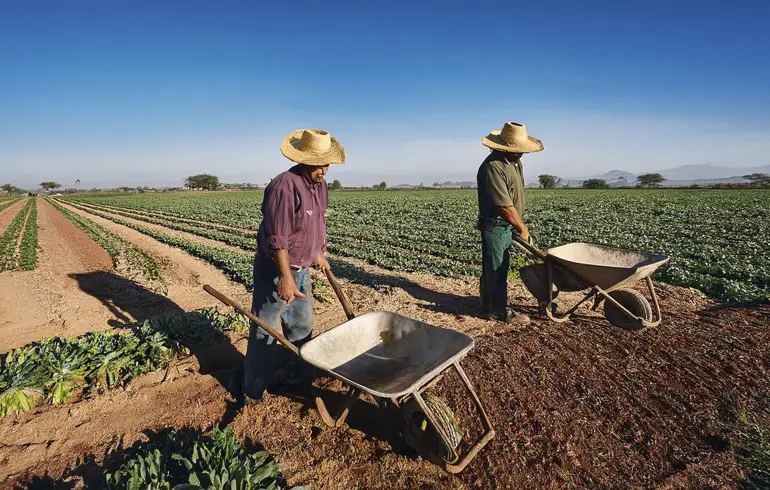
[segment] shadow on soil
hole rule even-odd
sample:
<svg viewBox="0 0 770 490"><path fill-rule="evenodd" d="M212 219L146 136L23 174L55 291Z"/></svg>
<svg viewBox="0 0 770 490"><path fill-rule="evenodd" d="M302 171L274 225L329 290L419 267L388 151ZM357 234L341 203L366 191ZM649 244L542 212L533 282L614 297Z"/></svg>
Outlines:
<svg viewBox="0 0 770 490"><path fill-rule="evenodd" d="M141 452L146 451L148 447L157 447L163 452L163 447L168 445L167 441L171 438L173 429L168 428L158 431L147 430L143 432L148 439L144 441L139 441L128 447L123 447L122 441L118 442L117 447L107 450L100 458L93 454L86 455L71 466L64 470L63 474L57 478L53 478L47 473L41 476L17 480L14 484L13 489L38 490L65 490L77 488L96 489L105 489L106 475L117 471L125 461L135 458ZM189 438L200 439L204 433L200 428L184 428L176 431L172 438L179 440ZM250 444L249 451L264 451L263 447L258 444ZM225 423L219 426L225 428Z"/></svg>
<svg viewBox="0 0 770 490"><path fill-rule="evenodd" d="M331 260L335 275L356 284L375 288L384 286L403 289L417 300L424 301L431 304L422 306L431 311L458 316L480 316L480 305L478 296L464 296L430 290L408 279L393 275L387 275L369 272L361 268L343 261Z"/></svg>
<svg viewBox="0 0 770 490"><path fill-rule="evenodd" d="M82 291L100 300L120 321L109 321L110 325L117 328L124 328L134 324L134 319L140 322L151 318L181 316L185 316L185 323L198 323L210 325L202 316L191 318L196 313L187 313L175 303L166 297L148 290L135 282L109 272L98 271L96 272L70 275L78 284ZM181 343L197 360L200 366L199 372L204 375L209 375L214 378L235 397L239 396L240 390L233 381L233 375L243 364L243 356L226 337L218 338L211 342L210 332L202 332L199 338L191 338L169 329L175 326L174 322L159 321L155 323L168 335Z"/></svg>

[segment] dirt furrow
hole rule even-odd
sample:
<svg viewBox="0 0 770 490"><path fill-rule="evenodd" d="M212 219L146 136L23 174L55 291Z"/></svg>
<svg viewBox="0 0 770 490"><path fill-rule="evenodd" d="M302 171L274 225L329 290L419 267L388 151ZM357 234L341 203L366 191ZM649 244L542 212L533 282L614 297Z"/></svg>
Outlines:
<svg viewBox="0 0 770 490"><path fill-rule="evenodd" d="M238 247L232 246L220 241L198 236L194 234L167 228L163 226L150 223L138 219L130 218L112 213L104 209L98 209L102 214L134 224L142 226L152 230L163 232L169 235L183 238L197 242L209 246L218 247L249 256L250 253ZM58 201L63 205L68 206L68 208L82 213L89 217L103 219L87 211L84 211L63 201ZM128 227L123 228L130 229Z"/></svg>
<svg viewBox="0 0 770 490"><path fill-rule="evenodd" d="M18 213L23 209L26 204L26 199L21 199L12 205L0 211L0 233L3 233L5 230L11 223Z"/></svg>

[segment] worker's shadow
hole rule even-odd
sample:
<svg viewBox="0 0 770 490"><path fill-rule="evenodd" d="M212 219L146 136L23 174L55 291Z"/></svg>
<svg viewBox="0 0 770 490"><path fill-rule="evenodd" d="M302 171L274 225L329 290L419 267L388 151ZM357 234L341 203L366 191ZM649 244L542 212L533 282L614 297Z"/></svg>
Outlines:
<svg viewBox="0 0 770 490"><path fill-rule="evenodd" d="M169 298L151 291L133 281L109 272L98 271L81 274L71 274L70 277L76 280L81 290L102 302L116 318L107 322L109 325L118 328L128 328L153 317L170 317L176 315L186 315L186 321L211 326L204 318L190 318L196 314L187 313ZM199 372L213 377L235 397L239 395L239 387L233 385L232 378L233 371L243 365L243 356L226 337L219 337L215 343L208 340L204 342L181 338L176 339L195 357L200 367ZM175 322L158 321L159 328L170 328ZM173 331L165 332L173 337Z"/></svg>
<svg viewBox="0 0 770 490"><path fill-rule="evenodd" d="M375 288L392 287L402 289L417 300L427 303L421 306L425 309L455 316L480 316L480 304L478 296L465 296L435 291L424 287L408 279L394 275L388 275L370 272L344 261L336 260L330 260L332 269L336 276L353 283Z"/></svg>

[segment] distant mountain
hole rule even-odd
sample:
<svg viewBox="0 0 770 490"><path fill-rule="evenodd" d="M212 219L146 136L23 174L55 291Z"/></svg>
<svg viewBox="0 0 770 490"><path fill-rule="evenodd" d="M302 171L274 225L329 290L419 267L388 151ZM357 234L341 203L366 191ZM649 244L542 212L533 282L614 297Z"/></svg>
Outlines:
<svg viewBox="0 0 770 490"><path fill-rule="evenodd" d="M720 167L709 165L686 165L675 168L657 171L657 173L661 173L666 179L674 181L684 181L706 179L722 179L734 177L739 177L753 173L763 173L770 174L770 165L759 167L746 167L742 168Z"/></svg>
<svg viewBox="0 0 770 490"><path fill-rule="evenodd" d="M648 173L660 173L667 180L661 185L671 187L675 186L704 185L723 183L741 183L746 181L741 177L753 173L763 173L770 174L770 165L759 167L746 167L742 168L720 167L708 165L685 165L677 168L655 171ZM562 178L562 184L571 187L578 187L582 185L583 181L592 178L604 179L611 187L618 187L628 185L635 185L638 175L633 173L620 170L612 170L602 174L583 177Z"/></svg>

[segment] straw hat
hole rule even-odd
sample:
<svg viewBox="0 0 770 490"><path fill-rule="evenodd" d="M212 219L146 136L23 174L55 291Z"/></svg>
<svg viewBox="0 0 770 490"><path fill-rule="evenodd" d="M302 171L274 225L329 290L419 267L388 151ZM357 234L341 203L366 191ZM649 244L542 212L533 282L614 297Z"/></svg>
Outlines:
<svg viewBox="0 0 770 490"><path fill-rule="evenodd" d="M482 144L494 150L512 153L525 153L538 152L544 149L543 143L538 139L527 135L526 127L522 124L517 122L506 122L502 130L495 130L482 139Z"/></svg>
<svg viewBox="0 0 770 490"><path fill-rule="evenodd" d="M317 129L302 129L294 132L284 139L281 146L281 152L287 158L297 163L314 166L323 166L331 164L345 164L345 154L344 149L336 139L330 136L328 132Z"/></svg>

